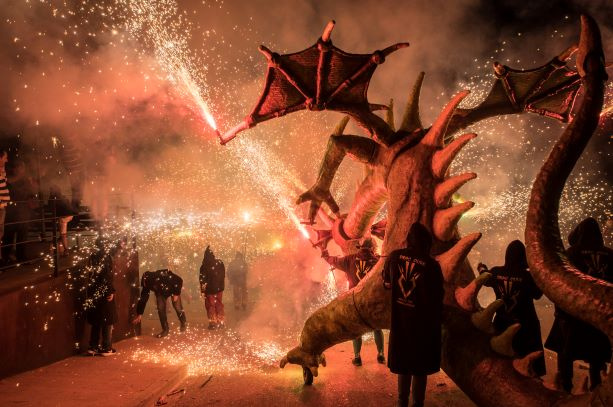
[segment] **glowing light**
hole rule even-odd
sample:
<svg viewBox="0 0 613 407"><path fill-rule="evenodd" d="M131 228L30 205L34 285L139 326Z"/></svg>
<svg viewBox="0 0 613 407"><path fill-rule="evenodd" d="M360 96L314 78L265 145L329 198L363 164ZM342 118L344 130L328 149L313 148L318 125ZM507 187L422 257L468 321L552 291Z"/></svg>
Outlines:
<svg viewBox="0 0 613 407"><path fill-rule="evenodd" d="M243 221L247 223L251 221L252 220L252 216L250 212L246 211L244 211L242 215Z"/></svg>

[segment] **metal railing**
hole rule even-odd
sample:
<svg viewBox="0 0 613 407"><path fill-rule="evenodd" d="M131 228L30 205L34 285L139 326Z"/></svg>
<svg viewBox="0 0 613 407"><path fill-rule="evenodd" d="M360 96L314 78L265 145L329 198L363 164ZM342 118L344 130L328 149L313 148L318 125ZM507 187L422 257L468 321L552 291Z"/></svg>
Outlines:
<svg viewBox="0 0 613 407"><path fill-rule="evenodd" d="M0 246L2 253L2 263L0 269L2 271L22 265L40 262L50 254L53 259L53 270L54 276L58 276L60 255L59 246L61 237L60 232L60 219L66 217L57 215L58 199L53 197L47 201L36 198L22 201L13 201L5 208L7 216L13 211L25 211L27 219L4 222L4 232ZM70 237L75 238L77 249L80 245L80 238L88 236L96 237L95 222L91 217L89 210L78 211L73 215L66 215L78 217L78 224L80 228L67 228L66 241ZM28 245L51 242L50 251L29 259L17 258ZM15 251L15 260L11 261L8 255L8 247ZM38 234L38 238L31 239L32 230ZM11 236L11 242L6 242L7 230ZM27 208L15 209L19 205L27 205ZM69 249L65 246L64 251Z"/></svg>

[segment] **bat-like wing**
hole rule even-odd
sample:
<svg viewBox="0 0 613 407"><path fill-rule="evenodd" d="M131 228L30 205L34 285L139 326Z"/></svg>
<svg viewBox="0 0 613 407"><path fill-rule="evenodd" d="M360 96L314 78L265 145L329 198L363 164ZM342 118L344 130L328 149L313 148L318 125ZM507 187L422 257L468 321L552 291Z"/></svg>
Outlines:
<svg viewBox="0 0 613 407"><path fill-rule="evenodd" d="M385 61L387 56L398 49L408 47L409 43L398 43L370 54L354 54L348 53L334 46L329 37L333 25L332 21L316 44L300 52L280 55L263 46L259 48L268 61L264 90L254 108L244 121L224 135L222 142L227 142L239 132L258 123L293 112L305 109L312 110L332 110L353 113L369 113L374 110L387 108L386 106L370 104L367 99L367 93L370 80L377 66Z"/></svg>

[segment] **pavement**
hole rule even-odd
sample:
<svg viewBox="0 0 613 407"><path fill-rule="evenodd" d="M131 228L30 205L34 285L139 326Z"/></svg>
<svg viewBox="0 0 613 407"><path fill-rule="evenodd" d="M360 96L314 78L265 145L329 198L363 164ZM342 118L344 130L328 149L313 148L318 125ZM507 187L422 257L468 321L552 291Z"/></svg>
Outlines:
<svg viewBox="0 0 613 407"><path fill-rule="evenodd" d="M256 330L251 323L261 321L261 314L250 315L250 311L235 311L226 305L227 329L212 332L206 329L207 321L201 301L197 299L183 300L190 325L187 333L179 333L176 315L169 308L170 336L161 340L154 337L160 326L151 300L143 318L142 336L113 344L119 353L108 357L75 356L47 366L0 380L0 398L5 404L28 406L145 406L165 405L169 407L222 406L393 406L396 398L396 378L385 365L376 362L376 349L371 335L365 337L362 353L363 366L357 368L351 364L352 350L350 342L337 345L325 352L328 367L320 368L312 386L303 385L302 368L291 364L284 369L278 368L278 362L283 354L296 343L298 331L294 329L280 336L261 331L259 337L250 335ZM428 378L426 407L471 407L476 406L442 371ZM553 354L547 354L548 372L555 372ZM579 387L586 370L578 368L576 377Z"/></svg>
<svg viewBox="0 0 613 407"><path fill-rule="evenodd" d="M152 337L143 337L138 339L129 339L116 343L117 354L108 357L96 356L75 356L50 365L0 380L0 398L4 404L12 405L31 406L153 406L157 399L156 395L172 388L186 377L186 366L169 366L153 363L142 363L131 359L132 352L139 347L153 345L156 339Z"/></svg>

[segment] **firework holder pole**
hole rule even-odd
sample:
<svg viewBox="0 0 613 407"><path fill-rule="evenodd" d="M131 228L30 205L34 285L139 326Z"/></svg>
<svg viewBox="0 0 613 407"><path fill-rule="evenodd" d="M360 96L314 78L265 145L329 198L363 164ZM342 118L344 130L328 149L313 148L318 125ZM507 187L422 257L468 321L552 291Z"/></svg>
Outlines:
<svg viewBox="0 0 613 407"><path fill-rule="evenodd" d="M59 274L59 262L58 239L58 228L57 209L56 205L57 201L56 197L53 201L52 211L53 217L52 237L53 245L53 254L54 262L53 260L54 268L54 277L57 277Z"/></svg>

